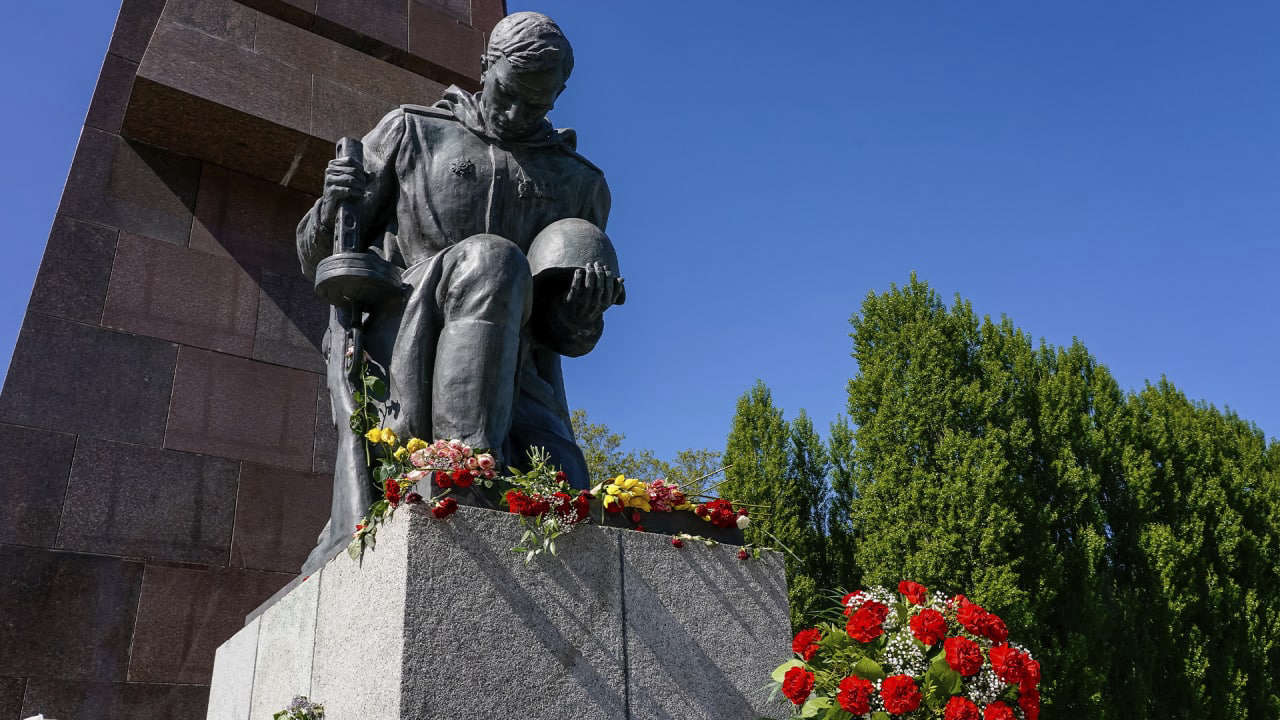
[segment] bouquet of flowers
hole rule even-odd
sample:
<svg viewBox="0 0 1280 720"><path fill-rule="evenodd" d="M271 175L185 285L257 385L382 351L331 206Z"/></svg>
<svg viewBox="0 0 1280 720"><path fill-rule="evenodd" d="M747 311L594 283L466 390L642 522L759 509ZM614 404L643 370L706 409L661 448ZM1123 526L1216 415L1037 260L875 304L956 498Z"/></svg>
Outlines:
<svg viewBox="0 0 1280 720"><path fill-rule="evenodd" d="M445 518L457 510L457 501L448 495L454 488L465 489L477 484L491 488L496 477L495 460L490 453L476 450L457 440L439 440L429 443L418 438L411 438L401 446L398 436L390 428L375 427L364 433L371 457L378 461L374 471L374 481L381 497L375 500L356 528L348 550L353 559L360 558L364 550L375 546L377 527L388 520L399 505L424 503L422 491L428 494L432 514L437 518ZM430 487L433 482L440 492L433 492Z"/></svg>
<svg viewBox="0 0 1280 720"><path fill-rule="evenodd" d="M570 488L565 473L551 465L548 452L540 448L531 448L529 452L530 468L526 473L509 467L511 475L503 479L512 486L503 499L510 512L520 516L524 531L519 545L511 549L524 554L526 564L543 552L557 554L556 539L572 530L575 525L585 522L589 515L589 503L592 496L587 490L576 492Z"/></svg>
<svg viewBox="0 0 1280 720"><path fill-rule="evenodd" d="M827 720L909 718L955 720L1038 720L1040 667L1025 648L1009 643L1005 622L961 594L950 598L940 593L931 594L920 584L903 580L896 593L880 586L847 594L842 600L844 623L824 622L796 634L791 648L797 657L782 664L772 673L773 686L793 704L793 717Z"/></svg>

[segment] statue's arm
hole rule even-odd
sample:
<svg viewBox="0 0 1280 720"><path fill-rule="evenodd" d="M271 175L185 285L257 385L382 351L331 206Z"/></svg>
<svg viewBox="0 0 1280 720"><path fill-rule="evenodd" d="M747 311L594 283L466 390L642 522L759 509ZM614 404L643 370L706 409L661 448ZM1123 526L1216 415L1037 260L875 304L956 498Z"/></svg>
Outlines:
<svg viewBox="0 0 1280 720"><path fill-rule="evenodd" d="M362 138L366 179L365 193L360 205L360 225L366 235L366 244L382 232L387 214L392 211L398 189L396 163L406 131L406 120L404 110L397 108L386 115L375 128ZM333 228L322 222L322 204L324 197L323 192L298 224L296 235L297 249L303 275L313 280L317 264L333 252Z"/></svg>

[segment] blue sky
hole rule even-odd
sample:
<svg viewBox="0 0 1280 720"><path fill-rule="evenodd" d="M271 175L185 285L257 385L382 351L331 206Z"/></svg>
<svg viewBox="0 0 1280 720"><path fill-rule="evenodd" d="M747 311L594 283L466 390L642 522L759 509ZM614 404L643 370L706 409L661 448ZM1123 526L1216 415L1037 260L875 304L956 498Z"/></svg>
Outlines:
<svg viewBox="0 0 1280 720"><path fill-rule="evenodd" d="M1228 406L1275 437L1280 435L1280 318L1280 52L1274 44L1280 6L1273 3L778 2L509 0L510 10L539 9L558 19L575 45L578 65L552 120L578 129L581 150L607 172L615 198L610 228L628 281L628 304L610 311L605 337L594 354L565 363L571 404L663 455L688 446L722 447L736 398L760 377L790 416L805 407L821 429L845 406L844 384L854 373L847 321L867 294L904 281L913 270L948 299L959 291L982 314L1008 315L1023 329L1056 345L1078 336L1128 389L1165 374L1190 397ZM11 31L1 57L8 112L1 117L8 155L0 203L9 238L0 272L0 358L10 352L115 15L110 2L4 0Z"/></svg>

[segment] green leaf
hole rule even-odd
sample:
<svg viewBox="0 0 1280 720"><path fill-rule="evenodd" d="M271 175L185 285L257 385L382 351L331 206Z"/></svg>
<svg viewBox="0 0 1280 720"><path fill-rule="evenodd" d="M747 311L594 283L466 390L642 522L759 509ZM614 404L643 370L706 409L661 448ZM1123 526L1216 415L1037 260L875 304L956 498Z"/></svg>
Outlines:
<svg viewBox="0 0 1280 720"><path fill-rule="evenodd" d="M352 395L353 402L357 405L363 405L365 401L365 395L359 391L355 391Z"/></svg>
<svg viewBox="0 0 1280 720"><path fill-rule="evenodd" d="M369 391L372 396L376 398L382 398L386 396L387 390L385 382L378 378L374 378L372 383L369 384Z"/></svg>
<svg viewBox="0 0 1280 720"><path fill-rule="evenodd" d="M784 682L786 672L795 667L803 667L804 663L796 658L785 662L778 666L771 674L772 680L778 683Z"/></svg>
<svg viewBox="0 0 1280 720"><path fill-rule="evenodd" d="M804 718L811 718L816 717L819 712L832 706L832 702L831 697L811 695L800 709L799 717Z"/></svg>
<svg viewBox="0 0 1280 720"><path fill-rule="evenodd" d="M871 720L892 720L889 714L883 711L876 711L871 714Z"/></svg>
<svg viewBox="0 0 1280 720"><path fill-rule="evenodd" d="M887 676L882 666L874 660L865 657L857 661L853 668L853 673L858 676L871 681L882 680Z"/></svg>
<svg viewBox="0 0 1280 720"><path fill-rule="evenodd" d="M362 545L360 540L356 539L349 544L347 550L349 557L353 560L359 560L362 553Z"/></svg>

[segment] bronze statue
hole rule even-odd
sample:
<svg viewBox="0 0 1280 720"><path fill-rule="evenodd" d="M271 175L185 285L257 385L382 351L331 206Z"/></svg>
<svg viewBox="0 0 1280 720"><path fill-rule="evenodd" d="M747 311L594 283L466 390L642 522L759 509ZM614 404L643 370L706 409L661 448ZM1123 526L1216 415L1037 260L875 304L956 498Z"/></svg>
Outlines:
<svg viewBox="0 0 1280 720"><path fill-rule="evenodd" d="M302 572L313 571L349 542L352 530L374 497L361 437L347 426L353 410L353 367L367 351L370 366L386 377L385 422L402 437L451 438L491 451L502 461L519 466L528 446L546 447L576 487L587 488L585 459L573 440L559 357L589 353L603 332L603 312L625 298L616 255L605 231L611 198L602 172L576 152L574 131L553 129L546 119L573 69L572 48L559 27L545 15L523 11L504 18L494 27L483 60L483 89L474 95L451 86L432 107L405 105L388 113L358 145L349 142L327 169L322 196L298 225L297 244L303 272L334 305L324 347L333 417L339 432L331 518Z"/></svg>

